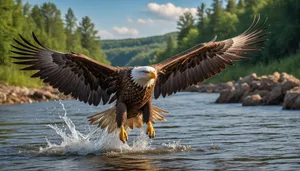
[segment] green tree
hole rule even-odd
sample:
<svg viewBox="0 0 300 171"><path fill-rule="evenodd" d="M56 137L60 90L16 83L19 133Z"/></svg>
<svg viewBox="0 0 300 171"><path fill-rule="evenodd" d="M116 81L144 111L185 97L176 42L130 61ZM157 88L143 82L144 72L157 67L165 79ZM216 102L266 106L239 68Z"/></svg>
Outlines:
<svg viewBox="0 0 300 171"><path fill-rule="evenodd" d="M178 39L177 37L178 41L181 41L188 33L190 29L194 27L194 24L195 20L191 13L189 12L184 13L181 17L180 15L179 20L177 23L178 26L177 27L179 30Z"/></svg>
<svg viewBox="0 0 300 171"><path fill-rule="evenodd" d="M153 64L158 63L170 57L176 53L177 43L174 38L173 36L170 36L168 40L166 49L165 50L161 50L157 51L152 60L150 60L150 64L151 63Z"/></svg>
<svg viewBox="0 0 300 171"><path fill-rule="evenodd" d="M245 7L245 1L243 0L239 0L237 6L238 9L244 9Z"/></svg>
<svg viewBox="0 0 300 171"><path fill-rule="evenodd" d="M55 4L49 2L47 3L42 4L40 10L41 16L43 17L44 23L45 31L50 39L49 46L52 48L63 51L65 50L65 43L66 37L64 31L64 26L63 21L61 18L61 14L60 10L58 10Z"/></svg>
<svg viewBox="0 0 300 171"><path fill-rule="evenodd" d="M0 45L0 64L7 64L9 59L8 56L9 56L10 42L12 38L12 34L16 33L17 31L13 26L13 10L15 6L15 5L14 1L0 1Z"/></svg>
<svg viewBox="0 0 300 171"><path fill-rule="evenodd" d="M199 34L197 29L195 28L191 28L193 29L190 29L188 34L187 35L183 40L182 43L182 47L180 48L184 49L188 49L196 45L197 43L198 34Z"/></svg>
<svg viewBox="0 0 300 171"><path fill-rule="evenodd" d="M84 16L86 17L83 17L79 25L79 30L81 37L81 44L84 49L86 49L86 51L85 52L91 57L99 61L103 62L108 63L108 62L104 53L100 48L101 47L101 43L100 40L96 40L97 38L96 36L97 32L95 29L95 25L93 24L88 16Z"/></svg>
<svg viewBox="0 0 300 171"><path fill-rule="evenodd" d="M218 25L218 21L219 22L221 17L222 17L223 12L222 3L220 0L213 0L212 7L213 13L211 17L211 21L210 22L213 28L217 25Z"/></svg>
<svg viewBox="0 0 300 171"><path fill-rule="evenodd" d="M203 31L205 26L205 4L203 3L201 3L201 7L198 7L197 10L198 21L197 26L199 32Z"/></svg>
<svg viewBox="0 0 300 171"><path fill-rule="evenodd" d="M226 11L233 14L236 12L236 7L235 0L228 0L228 5L227 3Z"/></svg>
<svg viewBox="0 0 300 171"><path fill-rule="evenodd" d="M76 22L77 20L74 14L72 9L70 8L69 8L66 15L65 16L65 23L66 21L65 26L66 32L71 34L75 32L77 27Z"/></svg>
<svg viewBox="0 0 300 171"><path fill-rule="evenodd" d="M190 12L186 12L186 13L179 17L179 21L177 23L178 26L176 27L179 29L178 38L177 36L178 46L178 51L180 51L185 50L182 47L182 42L185 37L186 37L190 30L190 29L195 28L195 20L193 16Z"/></svg>
<svg viewBox="0 0 300 171"><path fill-rule="evenodd" d="M78 31L77 25L76 22L77 20L71 8L69 8L67 13L65 16L65 24L66 42L66 48L68 51L79 52L80 52L82 48L81 45L81 41L80 34Z"/></svg>

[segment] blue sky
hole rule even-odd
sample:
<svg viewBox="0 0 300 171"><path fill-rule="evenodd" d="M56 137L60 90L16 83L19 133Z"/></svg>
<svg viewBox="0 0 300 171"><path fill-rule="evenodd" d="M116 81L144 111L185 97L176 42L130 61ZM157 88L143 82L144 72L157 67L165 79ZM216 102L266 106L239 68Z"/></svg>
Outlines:
<svg viewBox="0 0 300 171"><path fill-rule="evenodd" d="M57 7L61 10L63 17L69 8L72 8L79 22L83 16L89 16L94 24L101 39L110 39L133 38L144 37L163 34L177 30L176 21L181 14L188 11L195 15L196 13L196 8L203 2L208 6L210 6L212 0L175 0L171 1L161 0L155 0L151 1L145 0L114 0L116 1L108 0L104 1L92 0L24 0L32 5L36 4L40 5L46 2L50 2L55 3Z"/></svg>

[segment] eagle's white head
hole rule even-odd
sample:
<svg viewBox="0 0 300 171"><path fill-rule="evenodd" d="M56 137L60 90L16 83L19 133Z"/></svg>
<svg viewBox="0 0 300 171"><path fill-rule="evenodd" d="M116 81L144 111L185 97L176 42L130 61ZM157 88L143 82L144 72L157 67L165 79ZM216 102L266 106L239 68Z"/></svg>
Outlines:
<svg viewBox="0 0 300 171"><path fill-rule="evenodd" d="M154 68L150 66L140 66L138 67L134 67L131 72L131 76L133 80L134 83L140 86L146 88L144 87L149 87L153 86L157 77L157 73L155 69L156 68Z"/></svg>

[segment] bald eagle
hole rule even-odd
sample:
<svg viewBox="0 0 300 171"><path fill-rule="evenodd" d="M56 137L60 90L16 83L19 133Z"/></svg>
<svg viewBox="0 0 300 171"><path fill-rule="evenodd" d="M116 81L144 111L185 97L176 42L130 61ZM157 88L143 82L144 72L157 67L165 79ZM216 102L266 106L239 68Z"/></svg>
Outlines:
<svg viewBox="0 0 300 171"><path fill-rule="evenodd" d="M18 60L14 64L28 65L24 70L39 70L31 77L38 77L66 95L71 94L74 98L89 104L97 106L102 102L103 105L115 102L114 107L104 111L88 117L90 124L95 124L102 129L106 129L110 133L118 130L120 140L125 143L129 139L125 129L134 127L141 128L145 122L147 124L146 133L151 138L155 136L155 132L152 124L157 120L166 120L162 115L168 112L152 105L152 93L156 100L161 94L163 98L185 89L190 86L201 82L219 73L225 69L227 65L233 65L233 61L243 60L248 59L239 55L260 50L267 34L264 30L269 26L265 26L266 19L260 23L260 16L254 18L253 22L247 30L241 34L235 37L221 41L216 41L216 37L209 42L199 44L160 63L149 66L123 67L116 67L103 64L91 59L84 55L76 53L63 53L52 50L42 45L34 34L32 36L36 43L33 44L20 35L20 40L14 39L17 45L11 45L15 49L10 51L17 55L12 57Z"/></svg>

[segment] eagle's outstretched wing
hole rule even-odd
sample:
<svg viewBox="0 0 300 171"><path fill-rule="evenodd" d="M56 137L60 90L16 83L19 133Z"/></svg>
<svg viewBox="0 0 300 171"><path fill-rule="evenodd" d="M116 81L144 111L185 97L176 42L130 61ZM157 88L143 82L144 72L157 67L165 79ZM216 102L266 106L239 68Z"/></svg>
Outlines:
<svg viewBox="0 0 300 171"><path fill-rule="evenodd" d="M164 97L185 89L190 86L198 83L219 73L226 68L226 65L233 65L232 61L239 60L243 60L248 59L240 55L260 50L262 44L265 40L265 37L268 33L264 32L268 26L265 25L267 19L260 23L260 16L255 17L250 27L244 32L238 36L221 41L215 41L216 38L209 42L200 44L193 47L160 63L153 65L153 67L159 72L155 87L154 94L155 98L159 98L160 94Z"/></svg>
<svg viewBox="0 0 300 171"><path fill-rule="evenodd" d="M14 41L19 45L11 45L14 50L10 50L17 56L11 56L19 61L14 62L15 64L30 65L21 70L39 70L31 77L38 77L55 88L57 88L66 95L70 94L75 98L93 105L97 106L102 100L103 104L116 100L116 97L111 95L116 92L116 88L115 84L116 80L116 76L119 70L118 68L106 65L98 62L81 54L69 53L62 53L54 51L42 45L33 33L33 37L37 45L32 44L20 35L21 41L14 39Z"/></svg>

